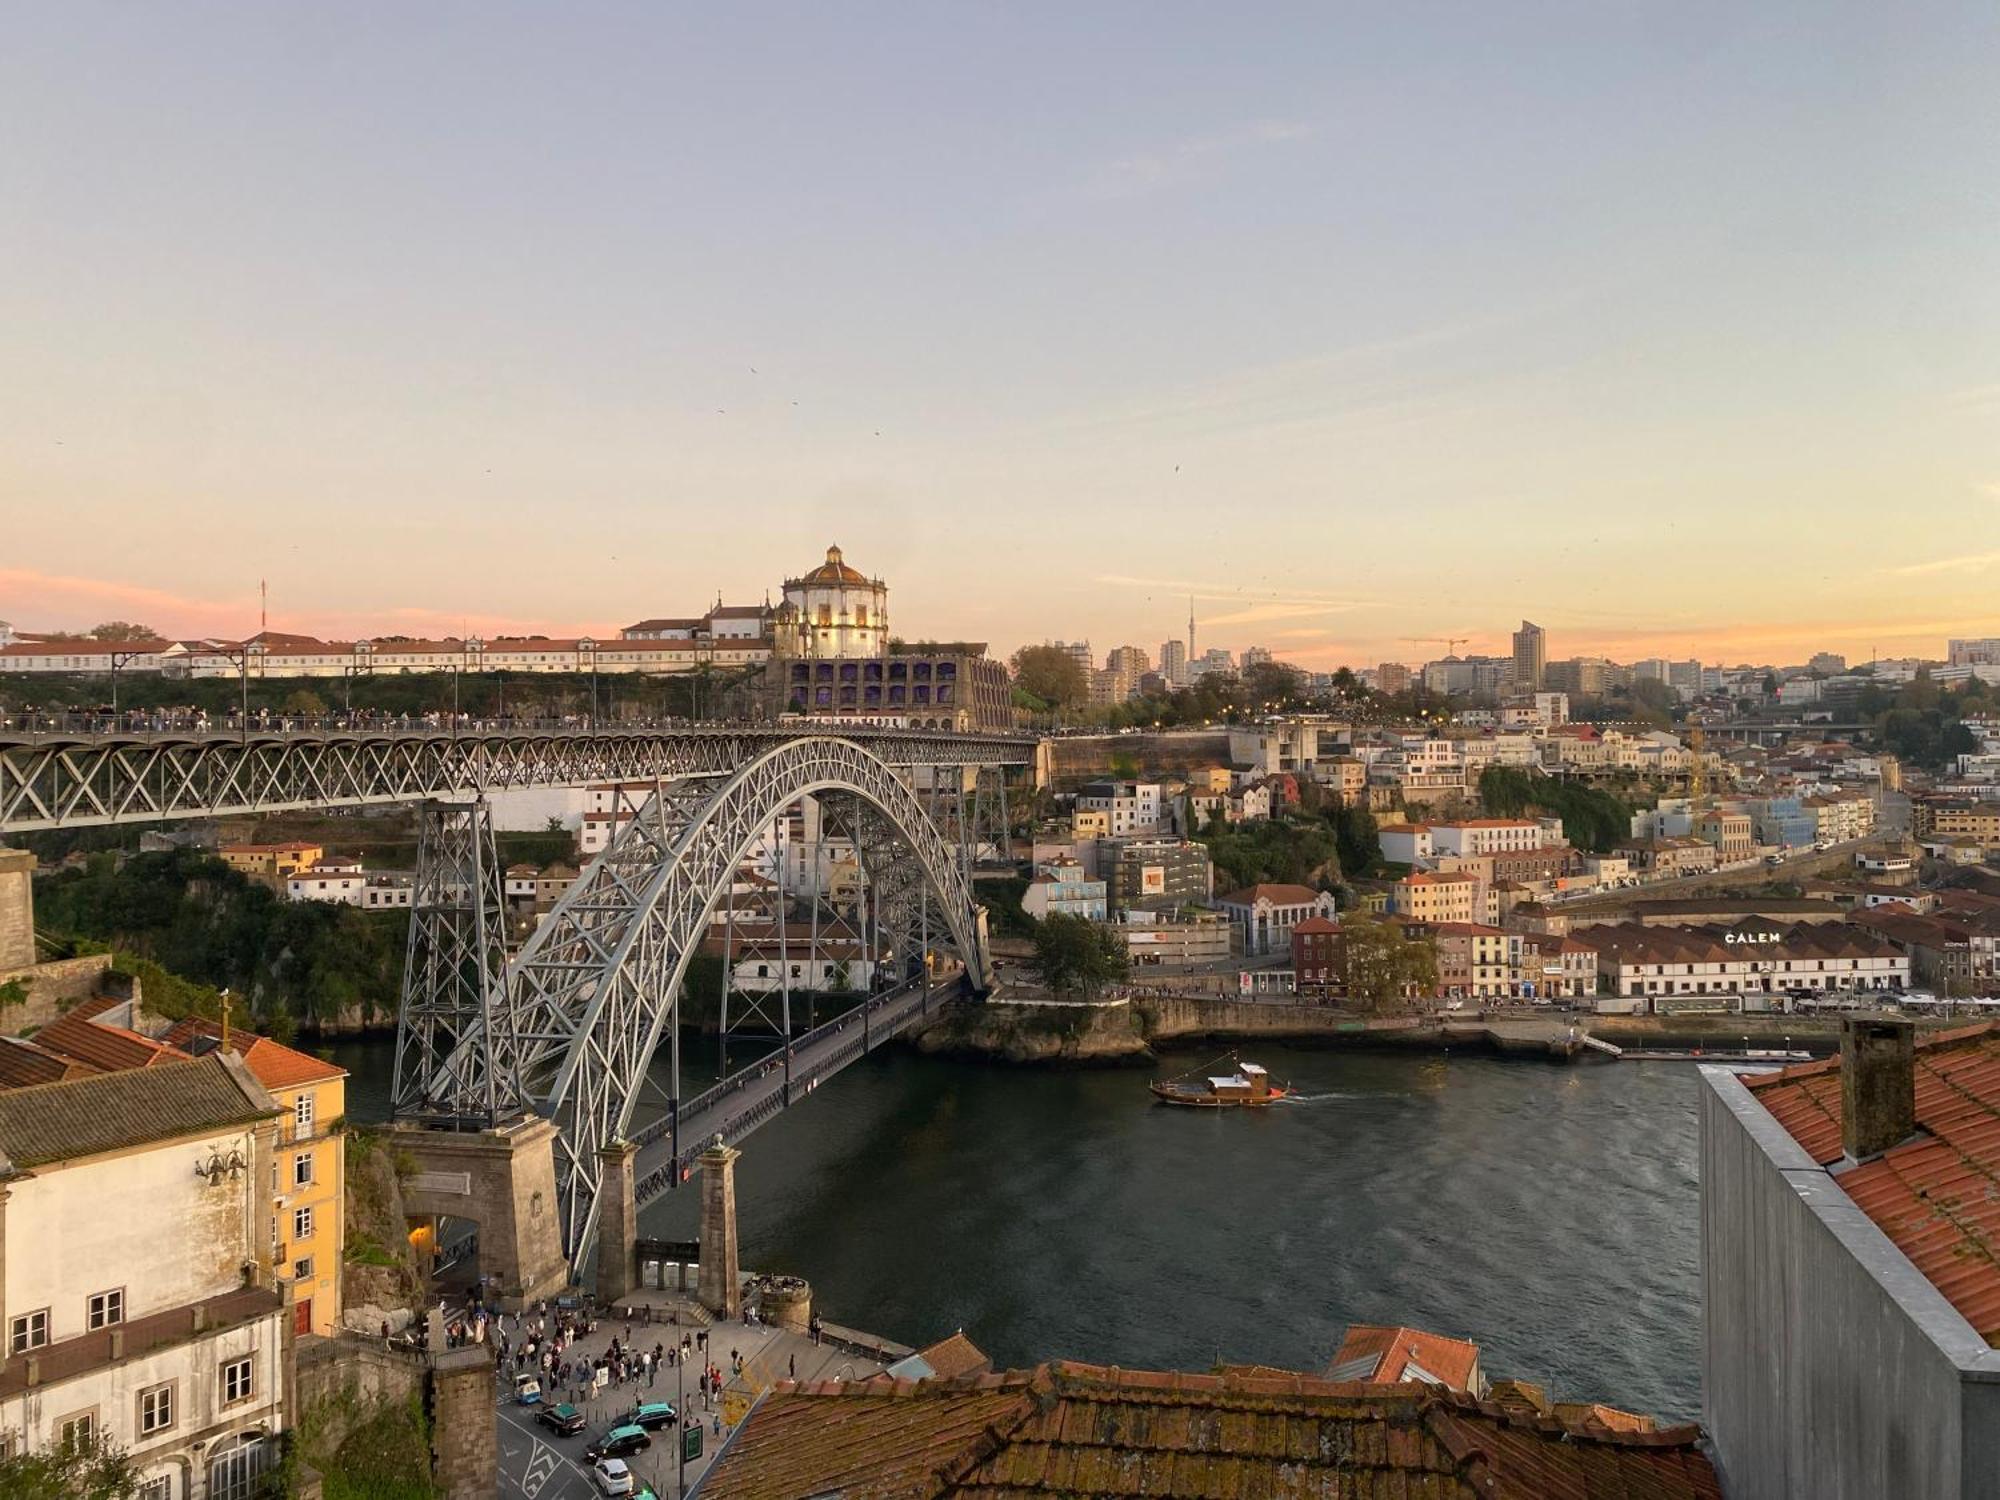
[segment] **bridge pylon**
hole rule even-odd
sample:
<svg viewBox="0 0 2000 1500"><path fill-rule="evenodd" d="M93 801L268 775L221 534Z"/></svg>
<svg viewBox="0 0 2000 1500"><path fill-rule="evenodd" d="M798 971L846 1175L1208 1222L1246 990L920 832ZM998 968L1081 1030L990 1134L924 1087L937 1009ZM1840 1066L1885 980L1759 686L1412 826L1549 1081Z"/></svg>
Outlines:
<svg viewBox="0 0 2000 1500"><path fill-rule="evenodd" d="M489 804L481 797L468 802L425 801L419 813L419 847L399 1016L392 1099L396 1119L466 1129L485 1129L526 1109L506 1005L504 874L497 857Z"/></svg>

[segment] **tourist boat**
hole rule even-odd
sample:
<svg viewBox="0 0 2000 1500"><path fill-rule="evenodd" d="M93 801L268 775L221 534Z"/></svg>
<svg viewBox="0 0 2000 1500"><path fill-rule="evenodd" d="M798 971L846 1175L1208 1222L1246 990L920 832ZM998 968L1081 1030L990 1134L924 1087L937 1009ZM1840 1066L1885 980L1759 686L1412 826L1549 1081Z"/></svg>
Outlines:
<svg viewBox="0 0 2000 1500"><path fill-rule="evenodd" d="M1267 1070L1255 1063L1239 1063L1234 1074L1206 1076L1194 1084L1184 1081L1190 1074L1177 1079L1155 1080L1149 1086L1154 1097L1161 1102L1185 1107L1210 1108L1263 1107L1285 1098L1287 1089L1271 1084Z"/></svg>

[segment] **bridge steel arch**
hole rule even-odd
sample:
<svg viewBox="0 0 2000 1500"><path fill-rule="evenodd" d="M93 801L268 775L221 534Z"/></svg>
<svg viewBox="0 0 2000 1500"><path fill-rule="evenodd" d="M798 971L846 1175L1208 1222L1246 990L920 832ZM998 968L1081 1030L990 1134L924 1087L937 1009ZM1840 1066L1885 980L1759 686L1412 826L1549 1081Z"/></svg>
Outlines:
<svg viewBox="0 0 2000 1500"><path fill-rule="evenodd" d="M915 949L916 903L934 895L942 923L977 990L991 984L984 937L961 852L930 819L921 800L890 765L853 740L817 736L795 739L763 752L722 781L694 776L663 784L554 907L510 966L485 1064L522 1081L529 1107L552 1118L560 1129L556 1167L564 1243L574 1266L589 1265L599 1218L600 1151L627 1136L640 1085L666 1026L676 1018L684 973L746 853L786 808L808 794L849 793L862 807L860 843L869 869L882 880L883 926L904 969L923 960Z"/></svg>

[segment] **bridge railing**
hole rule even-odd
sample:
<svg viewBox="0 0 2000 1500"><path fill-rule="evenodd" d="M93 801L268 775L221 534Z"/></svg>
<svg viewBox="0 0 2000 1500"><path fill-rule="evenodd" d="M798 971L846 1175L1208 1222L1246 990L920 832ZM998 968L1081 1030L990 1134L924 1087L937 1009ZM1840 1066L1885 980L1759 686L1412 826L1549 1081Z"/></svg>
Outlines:
<svg viewBox="0 0 2000 1500"><path fill-rule="evenodd" d="M779 731L863 732L870 739L903 737L921 739L958 735L975 736L974 731L845 725L833 720L823 724L783 724L775 719L698 719L670 716L595 718L589 715L531 717L434 712L416 714L357 711L307 715L252 712L247 720L236 710L221 713L131 710L114 713L98 711L18 712L0 714L0 735L33 740L42 738L93 739L148 737L239 739L245 735L384 734L400 737L452 738L501 734L626 735L652 732L732 734ZM1029 738L1033 736L987 733L979 738Z"/></svg>
<svg viewBox="0 0 2000 1500"><path fill-rule="evenodd" d="M794 1042L790 1093L795 1097L836 1073L870 1049L877 1038L885 1040L897 1033L912 1017L927 1010L933 993L928 984L912 979L813 1029ZM635 1198L642 1203L682 1181L717 1132L727 1139L739 1138L785 1109L790 1101L784 1088L776 1088L724 1121L720 1133L712 1128L698 1131L704 1137L688 1143L671 1159L635 1182ZM754 1084L767 1080L784 1068L782 1051L740 1071L682 1104L680 1118L685 1125ZM672 1131L672 1115L659 1118L631 1133L635 1144L655 1143ZM854 1034L824 1053L813 1054L808 1050L852 1028ZM869 1026L857 1026L865 1015Z"/></svg>

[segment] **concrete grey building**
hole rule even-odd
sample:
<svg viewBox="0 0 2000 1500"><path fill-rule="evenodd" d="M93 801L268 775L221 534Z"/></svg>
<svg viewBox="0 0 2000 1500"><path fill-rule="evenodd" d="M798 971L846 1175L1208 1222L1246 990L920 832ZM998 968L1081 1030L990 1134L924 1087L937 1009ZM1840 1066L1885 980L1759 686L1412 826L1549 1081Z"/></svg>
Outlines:
<svg viewBox="0 0 2000 1500"><path fill-rule="evenodd" d="M1700 1070L1703 1417L1730 1500L2000 1499L2000 1287L2000 1265L1992 1257L1993 1183L2000 1168L2000 1133L1993 1130L2000 1093L2000 1027L1979 1027L1914 1046L1910 1023L1867 1017L1843 1021L1843 1057L1748 1081L1721 1067Z"/></svg>
<svg viewBox="0 0 2000 1500"><path fill-rule="evenodd" d="M1172 838L1133 838L1099 841L1098 873L1107 881L1108 905L1113 916L1131 910L1170 912L1185 906L1205 905L1213 895L1213 867L1205 845Z"/></svg>

